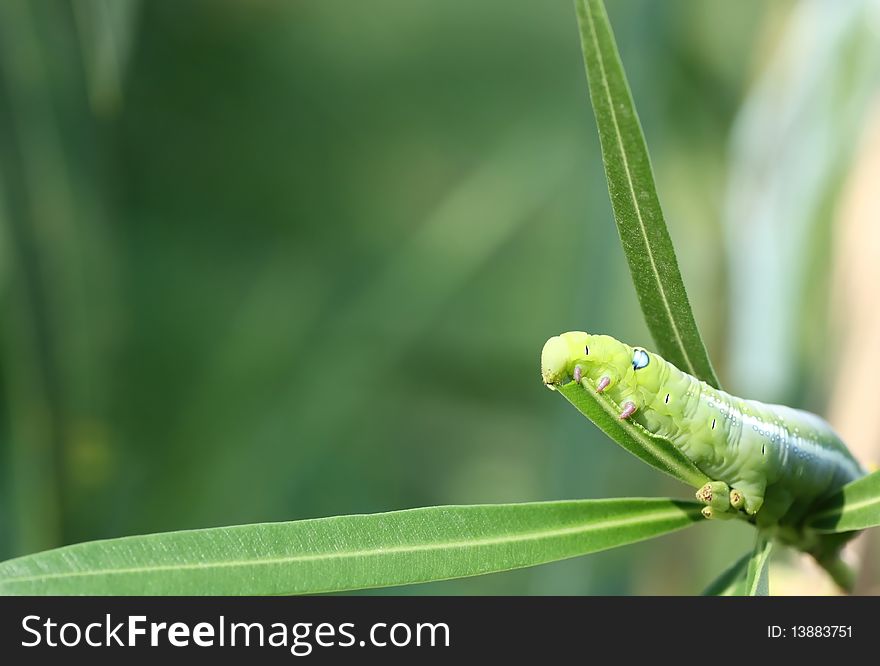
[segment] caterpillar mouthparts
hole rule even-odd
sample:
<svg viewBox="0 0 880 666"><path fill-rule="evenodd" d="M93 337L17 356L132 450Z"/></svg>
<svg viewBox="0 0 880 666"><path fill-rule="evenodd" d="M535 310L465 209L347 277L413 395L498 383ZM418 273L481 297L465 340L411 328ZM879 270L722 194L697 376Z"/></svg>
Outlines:
<svg viewBox="0 0 880 666"><path fill-rule="evenodd" d="M568 344L559 336L554 336L547 341L543 348L541 358L541 371L543 383L551 389L555 389L555 386L563 382L568 376L567 368L571 355Z"/></svg>

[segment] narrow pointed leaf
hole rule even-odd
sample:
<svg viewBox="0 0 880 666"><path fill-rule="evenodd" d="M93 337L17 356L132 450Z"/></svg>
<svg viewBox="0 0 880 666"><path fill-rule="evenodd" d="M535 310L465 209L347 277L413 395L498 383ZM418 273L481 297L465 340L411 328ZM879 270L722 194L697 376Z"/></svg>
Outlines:
<svg viewBox="0 0 880 666"><path fill-rule="evenodd" d="M833 496L826 500L816 511L809 521L809 526L819 532L832 533L853 531L880 526L880 470L849 483Z"/></svg>
<svg viewBox="0 0 880 666"><path fill-rule="evenodd" d="M772 548L772 542L759 534L757 538L754 550L749 559L747 569L744 594L748 596L769 596L769 558Z"/></svg>
<svg viewBox="0 0 880 666"><path fill-rule="evenodd" d="M746 578L749 564L752 558L752 552L747 552L706 587L702 593L703 596L742 596L745 592Z"/></svg>
<svg viewBox="0 0 880 666"><path fill-rule="evenodd" d="M698 469L693 462L677 449L653 435L632 420L619 420L617 410L611 401L604 396L575 382L571 382L557 389L569 402L619 445L643 461L683 482L698 489L710 479Z"/></svg>
<svg viewBox="0 0 880 666"><path fill-rule="evenodd" d="M651 498L639 499L586 500L516 504L432 507L377 514L344 516L291 522L247 525L129 537L77 544L0 563L0 593L21 595L54 594L125 595L268 595L323 592L396 585L476 575L535 565L617 547L680 529L701 519L699 503Z"/></svg>
<svg viewBox="0 0 880 666"><path fill-rule="evenodd" d="M576 0L578 18L591 100L599 132L602 154L611 202L619 233L643 313L659 353L671 363L715 387L719 384L693 316L672 244L658 199L646 143L607 15L602 0Z"/></svg>

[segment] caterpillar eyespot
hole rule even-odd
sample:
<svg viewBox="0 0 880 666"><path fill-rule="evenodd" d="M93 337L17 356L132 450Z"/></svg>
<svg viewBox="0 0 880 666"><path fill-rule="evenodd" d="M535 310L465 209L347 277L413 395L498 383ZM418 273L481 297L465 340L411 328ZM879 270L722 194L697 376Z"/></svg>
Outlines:
<svg viewBox="0 0 880 666"><path fill-rule="evenodd" d="M578 364L585 385L596 386L603 377L616 378L601 394L621 410L625 401L637 406L630 419L683 453L711 480L728 484L734 497L733 511L743 508L759 527L799 526L812 506L866 472L827 422L814 414L780 405L772 405L739 398L705 384L653 353L627 345L611 337L572 331L549 339L542 352L542 379L551 388L571 381L573 367ZM807 537L795 530L791 530L791 539Z"/></svg>
<svg viewBox="0 0 880 666"><path fill-rule="evenodd" d="M648 354L644 349L636 348L633 352L633 356L632 365L635 370L643 369L649 364L650 358Z"/></svg>

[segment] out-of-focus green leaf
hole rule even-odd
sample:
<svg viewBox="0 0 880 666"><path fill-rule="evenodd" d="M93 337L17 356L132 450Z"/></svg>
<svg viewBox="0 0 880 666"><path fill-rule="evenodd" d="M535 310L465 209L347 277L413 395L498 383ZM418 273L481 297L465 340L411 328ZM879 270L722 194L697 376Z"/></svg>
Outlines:
<svg viewBox="0 0 880 666"><path fill-rule="evenodd" d="M80 47L92 108L97 114L107 115L117 111L121 103L125 72L133 45L140 2L136 0L75 0L73 8L80 39Z"/></svg>
<svg viewBox="0 0 880 666"><path fill-rule="evenodd" d="M648 432L638 424L629 420L621 420L615 407L608 398L575 382L571 382L557 389L576 408L619 445L643 461L685 483L698 489L710 479L696 467L693 462L677 449Z"/></svg>
<svg viewBox="0 0 880 666"><path fill-rule="evenodd" d="M432 507L379 514L344 516L283 523L269 523L129 537L73 545L0 563L0 592L8 594L124 594L133 595L192 594L277 594L310 593L385 586L462 577L529 566L617 547L680 529L701 519L700 504L666 499L638 498L492 505Z"/></svg>
<svg viewBox="0 0 880 666"><path fill-rule="evenodd" d="M703 596L742 596L745 591L746 577L749 564L752 558L752 553L748 552L735 562L706 587L702 593Z"/></svg>
<svg viewBox="0 0 880 666"><path fill-rule="evenodd" d="M719 383L708 356L693 315L657 194L646 143L604 5L601 0L577 0L576 4L591 100L598 128L609 193L618 229L644 316L660 354L676 366L716 387Z"/></svg>
<svg viewBox="0 0 880 666"><path fill-rule="evenodd" d="M880 470L848 484L819 507L809 521L809 527L819 532L834 533L854 531L872 527L880 526Z"/></svg>
<svg viewBox="0 0 880 666"><path fill-rule="evenodd" d="M772 542L759 534L757 537L754 550L749 557L744 588L744 594L748 596L769 596L769 558L772 548Z"/></svg>
<svg viewBox="0 0 880 666"><path fill-rule="evenodd" d="M69 6L60 3L0 2L0 179L3 183L9 283L0 324L0 375L3 430L9 509L1 522L9 528L9 545L14 552L32 552L77 540L74 524L91 516L95 500L90 494L104 488L112 467L110 448L106 444L109 376L114 375L114 338L120 281L114 278L119 254L114 235L108 233L109 180L102 177L101 155L107 146L78 85L82 75L81 65L69 48L75 41Z"/></svg>
<svg viewBox="0 0 880 666"><path fill-rule="evenodd" d="M838 331L816 316L828 298L829 250L843 184L851 167L853 151L863 135L865 118L880 91L880 72L876 65L880 56L880 13L872 0L855 0L841 3L811 2L794 3L766 61L743 103L732 129L729 171L723 217L730 285L728 383L765 401L788 401L808 388L817 402L826 398L815 388L827 385L827 366L821 359Z"/></svg>

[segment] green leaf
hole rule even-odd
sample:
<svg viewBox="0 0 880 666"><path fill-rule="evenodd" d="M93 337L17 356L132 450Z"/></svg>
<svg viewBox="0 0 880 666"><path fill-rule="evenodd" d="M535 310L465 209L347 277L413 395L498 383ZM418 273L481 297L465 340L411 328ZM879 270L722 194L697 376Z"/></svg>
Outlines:
<svg viewBox="0 0 880 666"><path fill-rule="evenodd" d="M756 539L755 548L748 561L744 592L745 596L769 596L769 558L772 548L772 541L759 534Z"/></svg>
<svg viewBox="0 0 880 666"><path fill-rule="evenodd" d="M616 443L643 461L685 483L696 488L703 486L710 479L697 468L692 461L681 452L633 421L618 419L618 411L608 398L574 381L558 388L559 392L577 409L595 424Z"/></svg>
<svg viewBox="0 0 880 666"><path fill-rule="evenodd" d="M138 0L76 0L72 6L76 28L80 38L78 42L81 50L86 82L93 110L99 115L108 115L119 110L121 104L125 73L132 51L139 15L140 4Z"/></svg>
<svg viewBox="0 0 880 666"><path fill-rule="evenodd" d="M810 528L822 533L834 533L860 530L880 525L880 470L852 482L843 487L840 491L822 503L813 514L808 523Z"/></svg>
<svg viewBox="0 0 880 666"><path fill-rule="evenodd" d="M710 361L692 313L656 191L647 147L605 8L601 0L575 0L591 99L598 128L603 159L611 202L618 230L644 316L660 355L681 369L716 387L719 383Z"/></svg>
<svg viewBox="0 0 880 666"><path fill-rule="evenodd" d="M702 593L703 596L741 596L745 594L746 578L749 564L752 558L752 552L747 552L706 587Z"/></svg>
<svg viewBox="0 0 880 666"><path fill-rule="evenodd" d="M77 544L0 563L0 594L181 595L268 595L323 592L396 585L476 575L529 566L617 547L681 529L701 519L699 503L655 498L634 498L489 505L432 507L377 514L344 516L280 523L257 524L129 537Z"/></svg>

